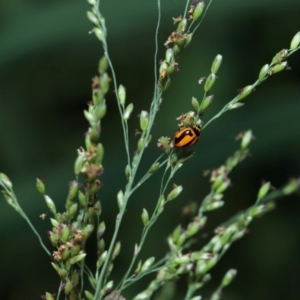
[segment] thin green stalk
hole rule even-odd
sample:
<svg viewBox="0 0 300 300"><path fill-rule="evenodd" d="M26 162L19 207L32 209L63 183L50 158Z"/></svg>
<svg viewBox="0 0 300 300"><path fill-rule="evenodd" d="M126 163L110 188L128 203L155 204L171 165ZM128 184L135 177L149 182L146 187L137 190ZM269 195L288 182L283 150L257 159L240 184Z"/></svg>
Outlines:
<svg viewBox="0 0 300 300"><path fill-rule="evenodd" d="M185 10L184 11L183 18L186 18L187 13L188 9L188 6L190 1L188 0L186 2Z"/></svg>
<svg viewBox="0 0 300 300"><path fill-rule="evenodd" d="M138 245L138 254L133 257L129 267L128 268L124 276L119 285L120 286L119 291L121 292L123 288L124 285L126 284L127 278L131 271L142 248L149 231L152 227L157 219L158 215L158 210L160 206L160 199L162 195L167 187L169 183L169 182L174 175L176 173L175 172L179 169L174 167L171 172L167 181L165 184L164 188L162 189L162 193L160 192L157 203L156 207L153 212L150 221L149 219L149 223L146 228L145 226L143 229L140 241Z"/></svg>
<svg viewBox="0 0 300 300"><path fill-rule="evenodd" d="M103 30L103 35L102 44L104 52L104 54L106 57L111 70L113 80L114 88L116 92L116 95L119 112L121 117L125 146L127 157L127 162L129 166L130 164L130 153L129 146L128 127L127 122L124 120L123 115L123 111L120 102L119 96L117 92L118 88L116 76L112 62L109 55L107 43L106 38L107 34L107 30L104 22L99 12L100 0L98 0L95 6L96 8L97 6L97 18L101 25L101 29Z"/></svg>
<svg viewBox="0 0 300 300"><path fill-rule="evenodd" d="M196 290L193 286L194 285L188 285L188 289L185 297L184 300L190 300L193 295L194 294Z"/></svg>
<svg viewBox="0 0 300 300"><path fill-rule="evenodd" d="M236 97L229 102L213 117L201 128L203 129L208 126L211 122L218 118L229 109L227 108L232 104L234 104L239 101L238 96L238 94ZM253 90L256 86L257 86L261 84L263 82L271 75L267 74L263 77L264 78L258 79L251 85ZM288 54L287 54L286 58L288 57L300 49L300 45L299 47L293 50L288 50ZM275 63L271 63L269 66L269 68L270 68L277 64Z"/></svg>
<svg viewBox="0 0 300 300"><path fill-rule="evenodd" d="M60 283L57 294L56 300L59 300L61 291L62 289L63 283L61 280Z"/></svg>
<svg viewBox="0 0 300 300"><path fill-rule="evenodd" d="M149 170L140 180L131 190L131 194L132 193L144 183L147 179L151 177L151 175L154 175L150 173L149 174ZM167 163L168 159L165 160L165 161L160 164L158 169L165 165ZM159 161L160 159L164 154L161 154L154 162L153 164L152 162L152 165Z"/></svg>
<svg viewBox="0 0 300 300"><path fill-rule="evenodd" d="M206 9L205 10L203 15L201 19L197 25L194 29L192 33L193 35L195 32L201 24L204 19L205 16L212 2L212 0L210 0L208 4Z"/></svg>
<svg viewBox="0 0 300 300"><path fill-rule="evenodd" d="M158 15L158 19L155 34L155 45L154 64L154 91L153 102L155 98L156 99L158 92L157 81L158 83L157 74L158 74L157 67L158 63L157 59L158 51L158 36L161 19L161 5L160 0L157 1Z"/></svg>
<svg viewBox="0 0 300 300"><path fill-rule="evenodd" d="M20 214L25 220L34 233L38 239L40 244L46 253L52 258L52 256L50 252L45 245L42 240L42 239L37 231L26 214L23 210L18 202L17 198L13 191L8 189L5 184L1 184L2 187L5 191L13 200L14 204L16 204L18 209L19 210L17 210Z"/></svg>

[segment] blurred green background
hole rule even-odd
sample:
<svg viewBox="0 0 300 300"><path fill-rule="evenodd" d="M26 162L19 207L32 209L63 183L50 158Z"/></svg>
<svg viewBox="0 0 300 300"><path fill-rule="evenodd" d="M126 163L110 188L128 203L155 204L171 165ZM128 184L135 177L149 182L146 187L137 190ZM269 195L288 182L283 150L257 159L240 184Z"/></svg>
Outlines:
<svg viewBox="0 0 300 300"><path fill-rule="evenodd" d="M49 219L42 221L38 215L47 211L43 199L35 189L35 178L45 175L47 192L62 210L67 195L68 183L74 179L73 166L77 148L84 145L84 134L88 126L82 112L91 97L91 78L97 73L97 63L103 52L100 43L87 32L92 28L86 17L87 3L83 1L10 0L0 2L0 169L12 179L20 203L49 246L45 232L50 229ZM290 70L272 76L247 99L244 108L227 113L207 128L194 148L195 154L184 166L174 179L174 183L184 185L184 193L168 206L168 210L152 231L143 257L155 256L160 257L167 248L165 237L180 223L187 223L182 216L182 207L193 201L201 201L209 189L208 179L202 176L204 170L218 166L239 147L234 138L239 132L251 128L257 138L251 147L253 155L240 165L231 175L233 185L226 194L226 204L223 209L209 214L209 223L204 232L210 234L216 226L238 211L252 204L262 180L271 180L275 187L280 187L291 177L300 175L300 51L289 59ZM191 109L190 102L192 96L202 98L202 88L197 82L199 78L209 74L211 62L217 54L223 54L223 62L213 89L214 101L204 116L205 122L236 95L237 90L255 81L262 66L270 61L276 52L289 47L291 39L300 28L300 1L215 0L191 44L179 59L180 72L172 75L172 86L164 95L163 102L153 133L153 141L144 155L143 171L147 169L160 153L156 146L156 140L163 135L173 135L177 127L176 117ZM277 210L254 222L247 237L236 243L212 272L213 280L202 293L206 300L229 268L238 268L238 277L225 291L222 299L299 299L300 264L296 263L300 247L299 197L292 196L279 201ZM102 2L102 12L106 18L110 53L120 82L126 87L128 100L136 106L129 124L133 152L138 138L133 135L139 124L139 110L148 110L153 92L153 69L154 35L157 18L156 1L111 0ZM56 293L59 281L47 256L40 247L36 238L22 219L1 198L0 205L0 300L38 299L47 291ZM101 142L105 145L104 173L101 178L104 184L100 193L107 230L105 237L107 244L112 233L116 214L116 193L125 186L124 172L125 162L121 126L112 87L107 97L108 112L102 124ZM123 249L115 267L115 277L120 277L132 256L133 247L141 232L140 214L143 207L151 211L157 198L160 172L139 190L129 205L120 237ZM185 1L163 0L162 5L162 21L159 33L159 58L163 58L165 49L163 45L173 28L172 19L183 13ZM181 281L172 299L182 299L186 281ZM146 281L134 287L127 295L127 300L146 286ZM87 260L91 267L94 258L92 253ZM90 251L96 247L90 242ZM208 240L203 238L202 245Z"/></svg>

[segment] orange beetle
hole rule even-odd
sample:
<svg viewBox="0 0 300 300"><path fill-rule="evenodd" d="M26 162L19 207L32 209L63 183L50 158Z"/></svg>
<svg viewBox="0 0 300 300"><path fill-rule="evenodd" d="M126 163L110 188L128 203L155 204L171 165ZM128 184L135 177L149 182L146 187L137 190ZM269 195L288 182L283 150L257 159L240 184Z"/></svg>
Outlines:
<svg viewBox="0 0 300 300"><path fill-rule="evenodd" d="M195 144L198 140L201 130L201 129L198 125L194 125L194 126L183 128L178 130L175 135L173 141L174 146L177 148L186 148L190 147Z"/></svg>

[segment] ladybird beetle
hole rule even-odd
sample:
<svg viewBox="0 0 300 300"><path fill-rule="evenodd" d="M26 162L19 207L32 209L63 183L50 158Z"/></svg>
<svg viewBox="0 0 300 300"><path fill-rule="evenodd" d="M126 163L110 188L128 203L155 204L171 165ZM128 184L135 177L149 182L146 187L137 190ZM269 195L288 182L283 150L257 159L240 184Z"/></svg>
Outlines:
<svg viewBox="0 0 300 300"><path fill-rule="evenodd" d="M190 147L196 143L199 137L201 130L199 126L197 125L195 125L191 127L187 127L182 129L178 129L178 130L175 135L173 141L174 146L177 148L186 148Z"/></svg>

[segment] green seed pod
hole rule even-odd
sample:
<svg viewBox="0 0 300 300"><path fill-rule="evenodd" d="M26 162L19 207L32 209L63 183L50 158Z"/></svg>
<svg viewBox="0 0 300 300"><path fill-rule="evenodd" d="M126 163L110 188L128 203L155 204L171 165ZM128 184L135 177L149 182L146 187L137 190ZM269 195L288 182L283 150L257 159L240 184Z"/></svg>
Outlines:
<svg viewBox="0 0 300 300"><path fill-rule="evenodd" d="M99 24L98 21L97 17L90 11L87 11L87 16L90 21L94 24L97 25Z"/></svg>
<svg viewBox="0 0 300 300"><path fill-rule="evenodd" d="M55 263L51 262L52 267L55 269L58 274L59 276L61 272L61 268Z"/></svg>
<svg viewBox="0 0 300 300"><path fill-rule="evenodd" d="M198 3L194 10L193 15L193 20L196 21L199 19L203 12L204 6L204 2L202 1Z"/></svg>
<svg viewBox="0 0 300 300"><path fill-rule="evenodd" d="M86 198L83 192L79 190L78 192L78 196L79 202L81 206L82 207L86 207L87 203Z"/></svg>
<svg viewBox="0 0 300 300"><path fill-rule="evenodd" d="M125 168L125 175L128 181L130 179L131 169L129 165L128 164Z"/></svg>
<svg viewBox="0 0 300 300"><path fill-rule="evenodd" d="M162 75L166 70L168 67L168 65L166 61L163 61L160 65L159 71L160 77L163 77L162 79L164 79L164 77Z"/></svg>
<svg viewBox="0 0 300 300"><path fill-rule="evenodd" d="M188 19L184 18L179 22L176 32L181 33L183 33L186 29L187 24L187 20Z"/></svg>
<svg viewBox="0 0 300 300"><path fill-rule="evenodd" d="M77 283L78 282L80 277L79 276L79 272L76 270L74 270L71 277L71 281L75 283Z"/></svg>
<svg viewBox="0 0 300 300"><path fill-rule="evenodd" d="M214 292L213 293L210 298L210 300L220 300L222 295L222 291L221 290L217 290Z"/></svg>
<svg viewBox="0 0 300 300"><path fill-rule="evenodd" d="M97 87L92 90L92 101L94 106L102 104L104 100L104 95L102 91L103 90L101 90ZM99 77L97 77L97 80L99 80Z"/></svg>
<svg viewBox="0 0 300 300"><path fill-rule="evenodd" d="M269 68L269 64L266 64L261 68L258 78L260 81L264 78L266 78L264 77L268 74Z"/></svg>
<svg viewBox="0 0 300 300"><path fill-rule="evenodd" d="M44 198L47 206L52 214L56 214L56 209L55 204L52 200L48 195L45 195Z"/></svg>
<svg viewBox="0 0 300 300"><path fill-rule="evenodd" d="M101 29L98 27L94 27L93 30L94 33L99 40L100 41L104 40L103 39L103 33L102 29Z"/></svg>
<svg viewBox="0 0 300 300"><path fill-rule="evenodd" d="M169 162L171 166L175 166L178 161L178 158L176 154L174 154L176 153L172 154L169 160Z"/></svg>
<svg viewBox="0 0 300 300"><path fill-rule="evenodd" d="M97 237L100 238L101 238L104 233L106 229L106 226L104 221L102 221L99 225L97 231Z"/></svg>
<svg viewBox="0 0 300 300"><path fill-rule="evenodd" d="M140 260L138 264L136 270L135 268L134 274L138 274L140 271L142 265L142 261Z"/></svg>
<svg viewBox="0 0 300 300"><path fill-rule="evenodd" d="M68 300L78 300L78 292L73 289L69 295L68 298Z"/></svg>
<svg viewBox="0 0 300 300"><path fill-rule="evenodd" d="M172 234L172 239L175 244L177 242L180 235L182 231L181 225L178 225L174 230Z"/></svg>
<svg viewBox="0 0 300 300"><path fill-rule="evenodd" d="M275 55L272 60L272 64L275 64L280 63L286 58L288 51L285 49L282 50Z"/></svg>
<svg viewBox="0 0 300 300"><path fill-rule="evenodd" d="M36 187L39 192L43 195L45 194L45 186L43 182L44 181L42 181L38 178L36 178Z"/></svg>
<svg viewBox="0 0 300 300"><path fill-rule="evenodd" d="M212 100L214 96L215 95L210 95L206 97L205 97L200 106L200 110L199 111L200 113L204 111L212 102Z"/></svg>
<svg viewBox="0 0 300 300"><path fill-rule="evenodd" d="M97 217L99 217L101 214L102 210L101 209L101 205L100 201L96 201L96 203L94 205L94 209Z"/></svg>
<svg viewBox="0 0 300 300"><path fill-rule="evenodd" d="M137 147L138 152L141 152L142 148L143 150L144 138L142 137L138 140Z"/></svg>
<svg viewBox="0 0 300 300"><path fill-rule="evenodd" d="M123 117L124 120L128 120L133 110L133 104L131 103L126 107Z"/></svg>
<svg viewBox="0 0 300 300"><path fill-rule="evenodd" d="M212 86L213 86L216 79L216 75L212 73L213 74L210 74L206 80L204 87L204 91L207 92L211 90Z"/></svg>
<svg viewBox="0 0 300 300"><path fill-rule="evenodd" d="M80 148L81 149L77 149L77 153L78 155L75 161L74 167L74 171L75 175L79 175L81 172L82 168L84 164L84 160L85 152L84 150Z"/></svg>
<svg viewBox="0 0 300 300"><path fill-rule="evenodd" d="M50 221L52 225L54 228L58 228L59 224L59 223L56 219L50 218Z"/></svg>
<svg viewBox="0 0 300 300"><path fill-rule="evenodd" d="M177 257L174 259L175 264L184 265L186 265L190 263L191 261L190 257L188 255L185 255Z"/></svg>
<svg viewBox="0 0 300 300"><path fill-rule="evenodd" d="M199 220L200 225L200 229L202 229L205 225L207 221L207 217L206 216L202 216Z"/></svg>
<svg viewBox="0 0 300 300"><path fill-rule="evenodd" d="M71 252L72 256L74 256L78 254L82 249L81 250L81 245L79 244L74 244L72 248L71 247Z"/></svg>
<svg viewBox="0 0 300 300"><path fill-rule="evenodd" d="M118 89L118 94L119 100L121 105L123 106L125 105L126 95L126 91L123 85L120 85Z"/></svg>
<svg viewBox="0 0 300 300"><path fill-rule="evenodd" d="M87 225L83 228L82 233L85 239L87 239L92 233L94 229L94 225L90 224Z"/></svg>
<svg viewBox="0 0 300 300"><path fill-rule="evenodd" d="M208 204L207 205L205 208L206 211L211 211L219 208L223 206L224 205L224 201L214 201L216 202L212 202Z"/></svg>
<svg viewBox="0 0 300 300"><path fill-rule="evenodd" d="M68 247L67 247L62 251L61 256L61 258L64 262L70 255L70 251Z"/></svg>
<svg viewBox="0 0 300 300"><path fill-rule="evenodd" d="M221 250L222 246L221 237L217 235L216 236L215 235L211 241L212 247L212 249L211 249L213 253L217 253Z"/></svg>
<svg viewBox="0 0 300 300"><path fill-rule="evenodd" d="M92 126L89 131L89 133L88 131L89 137L92 143L96 143L98 140L100 136L99 128L96 126Z"/></svg>
<svg viewBox="0 0 300 300"><path fill-rule="evenodd" d="M167 201L170 201L174 199L182 192L183 188L182 186L177 186L168 194L167 199Z"/></svg>
<svg viewBox="0 0 300 300"><path fill-rule="evenodd" d="M58 246L59 237L57 233L54 233L50 231L48 234L49 236L49 238L53 246L56 246L54 247Z"/></svg>
<svg viewBox="0 0 300 300"><path fill-rule="evenodd" d="M77 212L78 207L78 203L73 203L67 210L67 215L69 219L71 219L75 217Z"/></svg>
<svg viewBox="0 0 300 300"><path fill-rule="evenodd" d="M113 285L113 281L109 281L103 288L102 291L105 295L106 294L112 289Z"/></svg>
<svg viewBox="0 0 300 300"><path fill-rule="evenodd" d="M100 87L103 93L106 94L108 92L109 88L110 79L107 73L103 73L99 78Z"/></svg>
<svg viewBox="0 0 300 300"><path fill-rule="evenodd" d="M165 198L163 195L161 195L158 201L159 203L159 212L160 214L163 210L165 203L166 203Z"/></svg>
<svg viewBox="0 0 300 300"><path fill-rule="evenodd" d="M117 195L117 200L120 212L122 210L124 203L124 195L122 190L120 190Z"/></svg>
<svg viewBox="0 0 300 300"><path fill-rule="evenodd" d="M94 295L90 292L88 291L84 291L85 296L87 299L88 300L93 300L94 299Z"/></svg>
<svg viewBox="0 0 300 300"><path fill-rule="evenodd" d="M245 132L242 139L241 144L241 148L243 149L247 148L253 138L253 135L251 130L249 130Z"/></svg>
<svg viewBox="0 0 300 300"><path fill-rule="evenodd" d="M230 184L230 180L228 177L226 180L225 178L221 185L217 188L215 193L217 194L221 194L227 189Z"/></svg>
<svg viewBox="0 0 300 300"><path fill-rule="evenodd" d="M155 257L151 257L147 259L143 264L141 268L140 273L142 273L148 270L153 263L154 263L155 259Z"/></svg>
<svg viewBox="0 0 300 300"><path fill-rule="evenodd" d="M76 256L70 259L70 264L72 265L77 263L81 261L85 258L86 254L87 253L83 253L76 255Z"/></svg>
<svg viewBox="0 0 300 300"><path fill-rule="evenodd" d="M139 157L136 153L133 157L132 162L132 167L135 167L138 162Z"/></svg>
<svg viewBox="0 0 300 300"><path fill-rule="evenodd" d="M284 187L282 191L284 195L288 195L295 192L298 188L299 190L299 181L296 179L291 179L291 181Z"/></svg>
<svg viewBox="0 0 300 300"><path fill-rule="evenodd" d="M51 295L53 294L51 294L47 292L46 291L45 298L47 300L55 300L55 298Z"/></svg>
<svg viewBox="0 0 300 300"><path fill-rule="evenodd" d="M225 182L226 175L222 173L220 174L216 177L213 180L212 188L215 190L223 183L224 180Z"/></svg>
<svg viewBox="0 0 300 300"><path fill-rule="evenodd" d="M66 243L68 241L70 234L70 230L68 226L66 224L61 231L60 233L60 237L63 243Z"/></svg>
<svg viewBox="0 0 300 300"><path fill-rule="evenodd" d="M105 243L104 239L100 239L100 241L99 241L97 246L98 250L98 254L100 255L104 252L105 248Z"/></svg>
<svg viewBox="0 0 300 300"><path fill-rule="evenodd" d="M143 213L142 211L141 218L143 222L145 228L146 227L147 227L149 223L149 216L147 211L144 207L143 209Z"/></svg>
<svg viewBox="0 0 300 300"><path fill-rule="evenodd" d="M235 103L230 103L227 107L228 110L231 110L239 108L245 105L243 104L245 103L237 102Z"/></svg>
<svg viewBox="0 0 300 300"><path fill-rule="evenodd" d="M118 241L115 246L113 252L112 256L112 260L113 260L119 255L121 248L121 243L122 242Z"/></svg>
<svg viewBox="0 0 300 300"><path fill-rule="evenodd" d="M187 237L190 237L194 235L201 229L201 225L199 221L197 220L195 221L194 221L190 223L189 224L187 228L186 234L187 232Z"/></svg>
<svg viewBox="0 0 300 300"><path fill-rule="evenodd" d="M159 168L160 164L161 163L157 162L153 164L150 168L148 172L152 174L156 172Z"/></svg>
<svg viewBox="0 0 300 300"><path fill-rule="evenodd" d="M276 64L281 62L282 60L282 56L280 52L279 52L273 57L272 62L272 64Z"/></svg>
<svg viewBox="0 0 300 300"><path fill-rule="evenodd" d="M247 85L249 86L244 87L240 93L239 93L237 97L238 101L246 97L251 93L253 89L252 85Z"/></svg>
<svg viewBox="0 0 300 300"><path fill-rule="evenodd" d="M73 200L76 196L78 191L78 185L77 181L72 181L70 184L69 192L68 197L69 200Z"/></svg>
<svg viewBox="0 0 300 300"><path fill-rule="evenodd" d="M148 117L148 112L146 111L141 111L140 118L140 127L142 131L145 131L148 127L149 118Z"/></svg>
<svg viewBox="0 0 300 300"><path fill-rule="evenodd" d="M208 270L214 267L218 261L218 255L215 255L212 259L208 260L206 267L206 270Z"/></svg>
<svg viewBox="0 0 300 300"><path fill-rule="evenodd" d="M94 113L98 120L100 120L105 116L107 111L107 107L105 102L102 103L97 105L94 110Z"/></svg>
<svg viewBox="0 0 300 300"><path fill-rule="evenodd" d="M86 134L85 137L85 143L86 149L88 149L89 150L91 146L91 142L89 134Z"/></svg>
<svg viewBox="0 0 300 300"><path fill-rule="evenodd" d="M287 67L287 62L285 61L280 63L279 63L274 66L271 69L270 67L269 74L271 75L279 72L283 70Z"/></svg>
<svg viewBox="0 0 300 300"><path fill-rule="evenodd" d="M253 217L258 216L263 213L265 212L265 205L257 205L259 206L255 206L249 210L248 215L249 216Z"/></svg>
<svg viewBox="0 0 300 300"><path fill-rule="evenodd" d="M175 69L175 64L174 63L170 63L167 67L166 70L166 74L168 75L172 75L170 74L174 73Z"/></svg>
<svg viewBox="0 0 300 300"><path fill-rule="evenodd" d="M174 61L174 53L173 49L170 48L166 50L166 52L165 59L167 63L170 63Z"/></svg>
<svg viewBox="0 0 300 300"><path fill-rule="evenodd" d="M103 56L99 61L98 67L98 71L100 75L101 75L107 71L108 67L108 61L106 57L107 56Z"/></svg>
<svg viewBox="0 0 300 300"><path fill-rule="evenodd" d="M193 297L189 300L200 300L203 298L200 296L196 296L194 297ZM88 300L89 300L89 299L88 298Z"/></svg>
<svg viewBox="0 0 300 300"><path fill-rule="evenodd" d="M187 41L185 37L181 37L183 38L178 38L176 41L176 43L179 47L183 48L181 47L185 46L186 42Z"/></svg>
<svg viewBox="0 0 300 300"><path fill-rule="evenodd" d="M195 97L192 97L192 101L191 102L193 107L196 112L198 112L200 105L198 101Z"/></svg>
<svg viewBox="0 0 300 300"><path fill-rule="evenodd" d="M10 191L11 189L12 191L13 187L12 183L8 177L8 176L3 173L0 173L0 183L1 183L6 186Z"/></svg>
<svg viewBox="0 0 300 300"><path fill-rule="evenodd" d="M211 72L214 74L216 74L218 71L220 67L222 60L222 55L220 55L218 54L215 58L211 67Z"/></svg>
<svg viewBox="0 0 300 300"><path fill-rule="evenodd" d="M191 43L193 35L192 34L191 32L190 34L186 34L185 37L186 42L185 43L185 48Z"/></svg>
<svg viewBox="0 0 300 300"><path fill-rule="evenodd" d="M173 49L174 56L178 56L179 55L181 51L180 47L176 44L175 43L172 49Z"/></svg>
<svg viewBox="0 0 300 300"><path fill-rule="evenodd" d="M96 160L95 163L97 165L101 165L103 160L104 154L104 148L102 144L100 142L97 146L98 149L97 154Z"/></svg>
<svg viewBox="0 0 300 300"><path fill-rule="evenodd" d="M183 245L187 237L185 233L186 232L184 232L180 234L176 243L177 246L180 247Z"/></svg>
<svg viewBox="0 0 300 300"><path fill-rule="evenodd" d="M107 251L106 251L102 253L99 257L97 261L96 268L97 266L97 269L101 268L101 267L103 264L105 260L107 255Z"/></svg>
<svg viewBox="0 0 300 300"><path fill-rule="evenodd" d="M271 187L270 182L267 182L263 184L259 190L257 198L259 200L265 197L268 192L269 192L270 188Z"/></svg>
<svg viewBox="0 0 300 300"><path fill-rule="evenodd" d="M300 31L298 32L297 32L295 36L293 38L290 45L290 50L294 50L299 46L300 42Z"/></svg>
<svg viewBox="0 0 300 300"><path fill-rule="evenodd" d="M146 147L147 147L152 139L152 135L150 134L148 137L147 144L146 142Z"/></svg>
<svg viewBox="0 0 300 300"><path fill-rule="evenodd" d="M84 115L87 120L90 124L92 124L96 122L96 120L93 114L85 110L84 111Z"/></svg>
<svg viewBox="0 0 300 300"><path fill-rule="evenodd" d="M235 277L237 273L237 270L233 269L229 269L231 270L228 270L222 280L221 285L223 287L228 286L232 281Z"/></svg>

